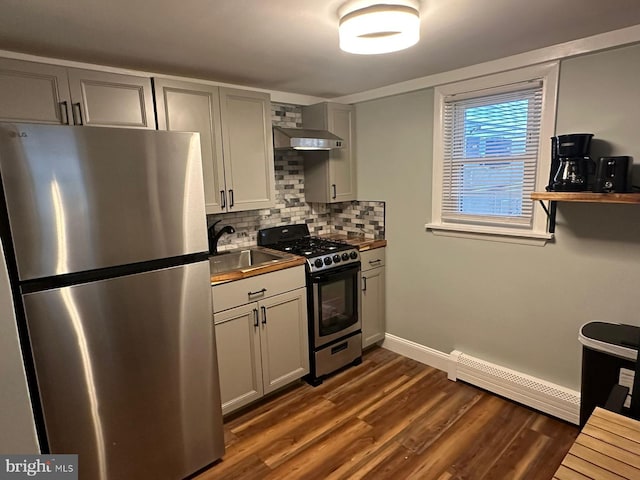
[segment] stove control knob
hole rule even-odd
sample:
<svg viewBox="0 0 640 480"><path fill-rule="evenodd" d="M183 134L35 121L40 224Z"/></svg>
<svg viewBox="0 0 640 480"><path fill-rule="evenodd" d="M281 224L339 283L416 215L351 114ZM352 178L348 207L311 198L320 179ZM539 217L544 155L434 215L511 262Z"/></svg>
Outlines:
<svg viewBox="0 0 640 480"><path fill-rule="evenodd" d="M321 267L323 266L323 262L322 259L318 258L319 259L316 259L314 263L316 267L320 268Z"/></svg>
<svg viewBox="0 0 640 480"><path fill-rule="evenodd" d="M350 258L355 260L358 256L357 252L353 251L350 254Z"/></svg>
<svg viewBox="0 0 640 480"><path fill-rule="evenodd" d="M324 260L324 264L327 265L327 266L332 264L332 261L330 257L325 257Z"/></svg>
<svg viewBox="0 0 640 480"><path fill-rule="evenodd" d="M342 258L343 261L347 261L349 258L349 254L345 252L346 253L343 253L341 258Z"/></svg>
<svg viewBox="0 0 640 480"><path fill-rule="evenodd" d="M335 263L339 263L341 259L340 255L339 254L335 254L333 257L333 262Z"/></svg>

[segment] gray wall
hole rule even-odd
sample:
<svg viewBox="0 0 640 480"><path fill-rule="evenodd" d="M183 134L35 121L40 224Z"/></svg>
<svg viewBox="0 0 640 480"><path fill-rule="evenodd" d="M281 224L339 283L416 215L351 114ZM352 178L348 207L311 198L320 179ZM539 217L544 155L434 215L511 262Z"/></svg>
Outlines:
<svg viewBox="0 0 640 480"><path fill-rule="evenodd" d="M438 236L423 229L431 216L431 194L433 89L357 104L358 196L386 201L387 275L387 332L446 353L455 349L576 390L579 389L581 351L577 336L581 324L596 319L640 325L638 290L640 286L640 205L559 204L556 240L542 247ZM633 155L640 165L640 45L564 60L561 69L556 133L589 132L612 143L594 142L594 155L609 153Z"/></svg>
<svg viewBox="0 0 640 480"><path fill-rule="evenodd" d="M18 340L16 325L5 262L0 242L0 453L31 454L39 453L26 382Z"/></svg>

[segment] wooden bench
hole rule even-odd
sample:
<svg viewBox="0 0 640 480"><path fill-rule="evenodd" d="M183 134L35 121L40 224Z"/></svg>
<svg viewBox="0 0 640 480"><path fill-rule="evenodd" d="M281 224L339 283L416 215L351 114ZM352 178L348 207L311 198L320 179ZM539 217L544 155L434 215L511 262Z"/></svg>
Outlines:
<svg viewBox="0 0 640 480"><path fill-rule="evenodd" d="M582 480L586 479L601 480L640 480L640 422L597 407L594 411L553 477L558 480Z"/></svg>

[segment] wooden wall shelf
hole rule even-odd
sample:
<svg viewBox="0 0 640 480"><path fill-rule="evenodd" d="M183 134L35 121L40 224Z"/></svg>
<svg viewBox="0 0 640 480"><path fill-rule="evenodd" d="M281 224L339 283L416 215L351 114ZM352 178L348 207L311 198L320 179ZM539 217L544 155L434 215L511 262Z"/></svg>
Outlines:
<svg viewBox="0 0 640 480"><path fill-rule="evenodd" d="M595 203L624 204L640 204L640 193L605 193L583 192L535 192L531 194L532 200L539 200L548 217L548 227L550 234L555 232L557 202L572 202ZM549 201L549 208L545 207L544 201Z"/></svg>
<svg viewBox="0 0 640 480"><path fill-rule="evenodd" d="M533 200L540 200L570 202L607 203L640 204L640 193L604 193L582 192L535 192L530 195Z"/></svg>

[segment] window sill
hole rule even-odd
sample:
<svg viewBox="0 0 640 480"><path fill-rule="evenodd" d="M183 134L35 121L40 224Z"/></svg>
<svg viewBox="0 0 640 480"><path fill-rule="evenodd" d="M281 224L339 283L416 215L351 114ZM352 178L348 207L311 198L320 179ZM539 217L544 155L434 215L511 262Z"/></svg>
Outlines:
<svg viewBox="0 0 640 480"><path fill-rule="evenodd" d="M424 229L432 231L433 235L473 239L489 241L537 246L543 246L550 240L554 238L553 233L537 233L529 231L520 232L512 230L471 225L467 225L432 223L426 223Z"/></svg>

